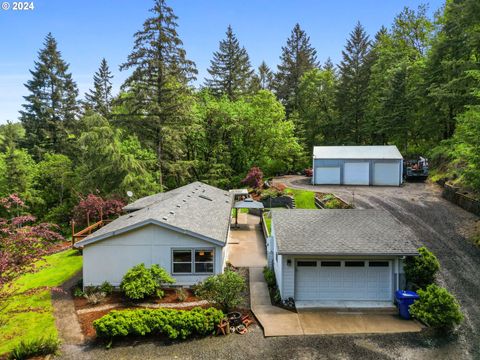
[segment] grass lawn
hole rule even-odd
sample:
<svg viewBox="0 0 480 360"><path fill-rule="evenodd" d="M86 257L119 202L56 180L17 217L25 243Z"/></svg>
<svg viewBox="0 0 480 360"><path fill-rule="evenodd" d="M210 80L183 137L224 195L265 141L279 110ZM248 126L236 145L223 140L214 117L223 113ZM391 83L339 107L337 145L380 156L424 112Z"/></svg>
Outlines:
<svg viewBox="0 0 480 360"><path fill-rule="evenodd" d="M298 209L317 209L314 199L315 195L316 194L312 191L303 190L287 188L285 193L292 194L294 197L297 210Z"/></svg>
<svg viewBox="0 0 480 360"><path fill-rule="evenodd" d="M41 287L53 287L58 286L70 278L82 268L82 258L76 250L67 250L46 257L45 261L41 261L39 265L41 269L37 272L23 275L15 281L15 285L20 293L8 300L7 306L0 314L0 321L6 320L5 324L0 323L0 356L11 351L21 340L30 340L39 337L57 336L57 330L54 323L53 308L51 301L50 290Z"/></svg>
<svg viewBox="0 0 480 360"><path fill-rule="evenodd" d="M267 213L264 213L263 215L263 219L265 223L268 233L269 236L271 233L271 218L267 216Z"/></svg>

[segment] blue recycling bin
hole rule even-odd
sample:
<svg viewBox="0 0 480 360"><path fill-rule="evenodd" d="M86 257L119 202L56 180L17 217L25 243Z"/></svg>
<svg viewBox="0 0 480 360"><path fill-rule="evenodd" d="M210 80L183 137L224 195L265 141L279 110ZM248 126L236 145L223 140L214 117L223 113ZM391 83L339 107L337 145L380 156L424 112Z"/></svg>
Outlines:
<svg viewBox="0 0 480 360"><path fill-rule="evenodd" d="M397 304L399 311L399 315L404 319L409 319L411 318L409 310L410 305L412 305L418 298L419 300L419 296L416 292L412 291L400 290L395 291L395 296Z"/></svg>

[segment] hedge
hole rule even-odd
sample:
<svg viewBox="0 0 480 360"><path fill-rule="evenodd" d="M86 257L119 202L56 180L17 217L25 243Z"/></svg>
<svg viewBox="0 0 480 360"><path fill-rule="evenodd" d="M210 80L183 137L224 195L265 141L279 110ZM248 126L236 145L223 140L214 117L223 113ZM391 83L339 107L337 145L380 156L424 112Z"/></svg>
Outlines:
<svg viewBox="0 0 480 360"><path fill-rule="evenodd" d="M223 311L213 308L204 309L200 308L195 308L191 310L159 309L142 309L113 311L99 319L94 321L93 325L99 337L110 339L132 335L139 335L143 336L151 334L162 334L171 339L175 339L179 338L184 339L193 335L205 335L212 334L216 327L224 317Z"/></svg>

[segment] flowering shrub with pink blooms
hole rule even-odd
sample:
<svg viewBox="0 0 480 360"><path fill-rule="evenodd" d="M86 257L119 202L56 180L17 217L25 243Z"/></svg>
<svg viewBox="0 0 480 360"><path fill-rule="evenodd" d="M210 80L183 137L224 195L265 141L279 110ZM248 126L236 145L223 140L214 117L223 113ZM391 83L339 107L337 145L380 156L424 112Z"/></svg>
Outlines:
<svg viewBox="0 0 480 360"><path fill-rule="evenodd" d="M255 189L260 188L263 182L263 174L262 170L258 167L252 167L249 171L246 176L241 182L246 185Z"/></svg>
<svg viewBox="0 0 480 360"><path fill-rule="evenodd" d="M46 223L35 224L36 218L30 214L14 215L25 212L25 205L23 201L14 194L0 200L0 207L1 213L6 214L8 218L0 218L0 298L5 290L4 285L23 273L35 270L35 262L42 258L43 255L47 254L57 241L63 240L62 236L57 225Z"/></svg>

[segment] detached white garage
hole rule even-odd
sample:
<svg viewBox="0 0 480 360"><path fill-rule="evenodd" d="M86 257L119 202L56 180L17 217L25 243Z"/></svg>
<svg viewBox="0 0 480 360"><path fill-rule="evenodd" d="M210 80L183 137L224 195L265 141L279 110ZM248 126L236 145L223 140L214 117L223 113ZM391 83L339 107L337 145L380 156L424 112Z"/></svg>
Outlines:
<svg viewBox="0 0 480 360"><path fill-rule="evenodd" d="M351 185L401 186L403 175L403 158L396 146L315 146L313 153L313 171L312 184Z"/></svg>
<svg viewBox="0 0 480 360"><path fill-rule="evenodd" d="M282 299L294 298L297 307L387 307L392 306L395 290L403 288L405 280L403 272L403 263L405 256L418 256L418 251L412 242L416 237L409 228L403 225L386 211L380 210L317 210L293 209L291 210L272 210L272 239L269 247L277 282Z"/></svg>

